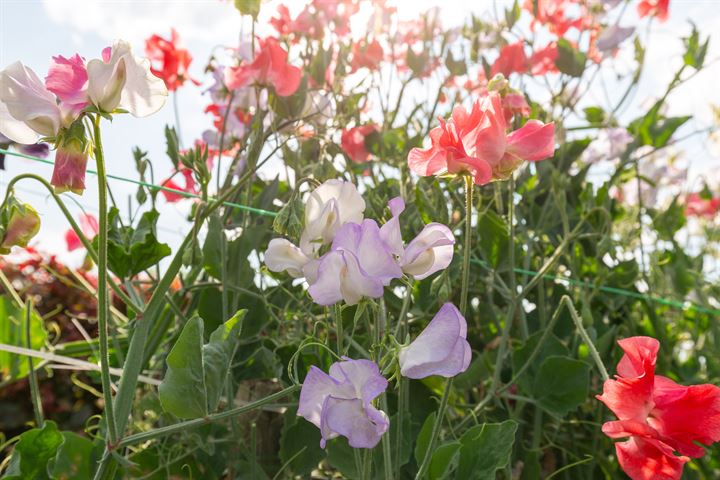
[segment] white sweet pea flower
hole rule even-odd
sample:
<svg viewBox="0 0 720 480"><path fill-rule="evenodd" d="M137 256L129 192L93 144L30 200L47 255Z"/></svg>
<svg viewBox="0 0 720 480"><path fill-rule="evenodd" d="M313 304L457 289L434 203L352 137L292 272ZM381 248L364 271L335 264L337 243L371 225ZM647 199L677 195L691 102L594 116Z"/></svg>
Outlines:
<svg viewBox="0 0 720 480"><path fill-rule="evenodd" d="M10 65L0 72L0 133L18 143L27 144L35 143L42 136L55 136L63 124L63 117L54 94L47 90L42 80L29 68L18 61Z"/></svg>
<svg viewBox="0 0 720 480"><path fill-rule="evenodd" d="M275 272L287 271L289 275L295 278L300 278L304 277L303 268L311 259L304 254L298 247L286 239L277 238L270 241L264 256L264 261L269 270Z"/></svg>
<svg viewBox="0 0 720 480"><path fill-rule="evenodd" d="M103 58L90 60L87 65L88 77L88 94L92 103L102 110L108 112L121 108L126 110L136 117L145 117L158 111L165 103L168 92L163 80L153 75L150 70L150 60L143 58L135 57L132 53L130 44L123 40L116 40L112 46L103 50Z"/></svg>

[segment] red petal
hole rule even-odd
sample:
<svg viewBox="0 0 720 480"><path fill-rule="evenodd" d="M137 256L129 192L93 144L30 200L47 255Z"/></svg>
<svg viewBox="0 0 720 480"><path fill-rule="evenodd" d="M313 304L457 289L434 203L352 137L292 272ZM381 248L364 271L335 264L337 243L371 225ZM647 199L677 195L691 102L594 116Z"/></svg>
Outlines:
<svg viewBox="0 0 720 480"><path fill-rule="evenodd" d="M507 136L508 146L507 151L515 156L527 161L537 161L545 159L552 156L554 152L554 123L545 124L536 120L530 120L521 128L511 133Z"/></svg>
<svg viewBox="0 0 720 480"><path fill-rule="evenodd" d="M684 465L690 458L674 456L672 449L658 440L636 437L632 437L629 441L616 443L616 451L619 463L627 475L633 480L677 480L681 478Z"/></svg>

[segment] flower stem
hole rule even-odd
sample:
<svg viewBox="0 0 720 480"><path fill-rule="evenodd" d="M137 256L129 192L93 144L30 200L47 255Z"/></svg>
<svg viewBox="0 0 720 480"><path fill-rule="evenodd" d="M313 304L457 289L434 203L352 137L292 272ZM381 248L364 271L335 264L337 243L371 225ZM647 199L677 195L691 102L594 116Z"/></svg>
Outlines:
<svg viewBox="0 0 720 480"><path fill-rule="evenodd" d="M469 175L464 175L465 187L465 221L464 238L463 261L463 272L461 292L460 310L464 316L467 310L467 302L469 285L471 248L472 226L472 214L474 186L472 177Z"/></svg>
<svg viewBox="0 0 720 480"><path fill-rule="evenodd" d="M44 419L37 375L35 370L32 356L28 356L29 372L29 380L32 402L37 428L43 428L44 424ZM31 331L31 324L33 305L32 301L29 297L25 304L25 315L26 337L27 348L32 350Z"/></svg>
<svg viewBox="0 0 720 480"><path fill-rule="evenodd" d="M453 377L447 379L438 412L423 460L423 461L415 477L415 480L419 480L423 478L428 469L437 438L439 434L442 425L445 412L447 408L450 393L453 381Z"/></svg>
<svg viewBox="0 0 720 480"><path fill-rule="evenodd" d="M338 356L342 357L343 353L343 341L344 333L343 329L342 312L342 308L339 303L334 306L336 328L336 332L337 352Z"/></svg>
<svg viewBox="0 0 720 480"><path fill-rule="evenodd" d="M117 440L116 419L114 414L110 375L108 344L108 314L109 308L107 283L108 279L107 254L108 227L107 210L107 181L101 137L100 124L101 119L100 115L96 115L94 122L94 149L97 168L99 207L98 260L97 314L99 335L100 361L101 369L101 380L106 413L105 417L108 430L108 440L113 445Z"/></svg>
<svg viewBox="0 0 720 480"><path fill-rule="evenodd" d="M603 381L609 380L609 375L595 346L583 325L582 320L578 314L571 300L568 296L563 296L561 302L565 303L578 330L578 331L589 350L590 354L594 361L600 373Z"/></svg>

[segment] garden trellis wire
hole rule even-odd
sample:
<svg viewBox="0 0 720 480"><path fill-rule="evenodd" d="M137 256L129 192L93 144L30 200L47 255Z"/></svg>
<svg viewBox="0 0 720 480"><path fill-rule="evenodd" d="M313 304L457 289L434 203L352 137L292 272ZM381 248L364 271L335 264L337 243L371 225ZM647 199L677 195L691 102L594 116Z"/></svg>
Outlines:
<svg viewBox="0 0 720 480"><path fill-rule="evenodd" d="M597 285L591 282L553 275L545 274L543 279L561 282L565 282L570 285L591 289L596 288L603 292L659 304L682 310L693 311L705 314L720 316L720 309L704 307L691 302L652 296L625 289L602 285ZM108 174L107 178L133 184L150 189L166 191L189 198L202 199L200 195L124 177ZM261 215L273 217L277 216L277 212L260 209L245 205L226 201L223 205ZM1 148L0 154L14 156L49 165L54 165L53 161ZM539 272L514 267L514 272L521 275L538 276ZM484 261L472 258L471 262L476 264L485 265ZM87 172L96 175L96 171L88 169ZM214 200L211 196L210 200Z"/></svg>

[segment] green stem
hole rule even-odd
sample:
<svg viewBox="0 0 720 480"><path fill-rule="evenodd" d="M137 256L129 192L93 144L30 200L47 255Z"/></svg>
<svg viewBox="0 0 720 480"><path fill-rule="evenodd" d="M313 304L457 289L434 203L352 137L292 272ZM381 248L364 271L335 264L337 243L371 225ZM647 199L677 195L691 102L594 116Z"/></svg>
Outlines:
<svg viewBox="0 0 720 480"><path fill-rule="evenodd" d="M37 374L34 368L33 360L32 356L28 356L29 372L29 380L34 413L37 427L42 429L44 425L44 420L41 400L38 381ZM32 301L29 297L25 304L25 315L26 337L27 348L32 350L31 331L31 322L33 306Z"/></svg>
<svg viewBox="0 0 720 480"><path fill-rule="evenodd" d="M117 439L116 419L114 413L109 367L108 328L108 318L109 308L107 284L108 280L107 253L108 228L107 211L107 182L104 157L101 138L100 123L101 119L100 115L96 115L94 123L94 148L98 174L99 219L98 248L98 262L97 313L99 337L101 376L102 390L106 413L105 417L108 429L108 439L111 444L116 443Z"/></svg>
<svg viewBox="0 0 720 480"><path fill-rule="evenodd" d="M210 423L234 417L267 404L271 403L296 391L302 386L298 385L293 385L259 400L249 403L245 405L204 417L186 421L129 436L120 441L117 447L120 448L142 443L162 437L187 430Z"/></svg>
<svg viewBox="0 0 720 480"><path fill-rule="evenodd" d="M561 300L567 307L582 339L587 346L592 357L600 373L603 381L609 380L609 375L595 346L583 325L582 320L578 314L571 300L568 296L563 296Z"/></svg>
<svg viewBox="0 0 720 480"><path fill-rule="evenodd" d="M336 326L337 355L341 357L343 354L343 344L344 336L342 316L342 307L337 303L334 307Z"/></svg>
<svg viewBox="0 0 720 480"><path fill-rule="evenodd" d="M428 445L421 465L415 477L415 480L419 480L423 478L429 467L430 462L435 445L437 439L443 422L445 412L447 408L450 393L453 381L453 377L447 379L440 405L438 409L438 414L435 420Z"/></svg>
<svg viewBox="0 0 720 480"><path fill-rule="evenodd" d="M383 461L384 469L384 478L387 480L393 480L393 467L391 449L389 434L387 434L382 436ZM388 412L387 398L385 393L383 393L381 399L381 406L384 412Z"/></svg>
<svg viewBox="0 0 720 480"><path fill-rule="evenodd" d="M472 177L469 175L464 175L465 187L465 220L464 239L463 262L463 271L461 292L460 309L464 316L467 310L468 290L469 286L470 266L471 241L472 235L472 218L473 200L474 186Z"/></svg>

